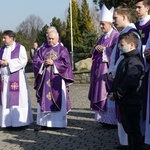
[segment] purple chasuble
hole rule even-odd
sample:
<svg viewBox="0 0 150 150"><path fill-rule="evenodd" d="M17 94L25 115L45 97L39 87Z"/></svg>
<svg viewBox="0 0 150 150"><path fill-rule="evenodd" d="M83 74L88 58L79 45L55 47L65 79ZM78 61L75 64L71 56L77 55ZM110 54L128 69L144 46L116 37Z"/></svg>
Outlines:
<svg viewBox="0 0 150 150"><path fill-rule="evenodd" d="M140 27L139 22L135 23L136 28L138 29L141 35L142 41L142 45L146 45L147 41L149 37L150 29L150 19L147 23L141 26ZM143 83L144 84L143 88L144 86L143 100L143 104L142 108L143 107L142 109L143 117L144 121L146 118L146 114L147 102L147 98L148 92L147 94L148 90L148 72L146 72L145 75Z"/></svg>
<svg viewBox="0 0 150 150"><path fill-rule="evenodd" d="M17 72L10 73L9 89L9 105L12 106L16 106L14 105L18 106L19 104L19 85L20 87L19 82L19 71L15 71ZM17 42L15 48L11 53L11 59L19 58L20 48L20 44L18 43ZM3 53L6 46L5 46L1 48L0 55L0 60L2 59ZM0 78L0 84L1 82L0 86L1 84L0 88L1 92L0 93L2 92L3 88L3 84L1 79L1 75ZM0 94L0 105L2 105L2 101L1 96Z"/></svg>
<svg viewBox="0 0 150 150"><path fill-rule="evenodd" d="M100 38L96 45L106 44L106 54L108 61L108 62L103 61L103 54L98 52L95 48L92 51L92 57L93 61L91 69L90 86L89 91L88 98L91 102L91 106L90 106L92 110L102 111L106 111L106 106L108 93L112 83L110 82L109 81L107 77L108 67L109 69L110 58L112 51L116 43L117 37L118 39L119 33L115 30L113 30L109 37L105 39L104 40L104 35Z"/></svg>
<svg viewBox="0 0 150 150"><path fill-rule="evenodd" d="M46 112L56 111L60 111L61 110L62 98L62 79L65 81L66 87L67 104L67 108L70 109L70 105L69 100L67 87L72 83L74 82L74 78L71 67L71 64L68 51L65 47L60 44L54 47L49 46L47 42L37 51L33 61L35 80L35 84L34 88L36 89L36 96L41 108L41 111ZM39 68L40 70L42 64L44 63L46 58L48 58L49 56L52 60L53 59L55 65L58 71L58 74L54 73L54 66L44 66L43 70L43 74L39 74Z"/></svg>
<svg viewBox="0 0 150 150"><path fill-rule="evenodd" d="M62 80L61 76L57 75L53 76L54 69L53 66L48 66L50 67L46 67L45 70L44 83L46 84L43 84L42 99L39 103L40 103L41 109L41 110L45 112L49 112L50 110L53 111L57 111L61 109L62 91L61 93L62 85Z"/></svg>

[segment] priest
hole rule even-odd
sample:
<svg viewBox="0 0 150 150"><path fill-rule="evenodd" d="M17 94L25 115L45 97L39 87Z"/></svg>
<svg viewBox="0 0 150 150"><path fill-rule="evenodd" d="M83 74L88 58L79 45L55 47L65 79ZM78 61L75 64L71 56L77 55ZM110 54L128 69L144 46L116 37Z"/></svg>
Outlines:
<svg viewBox="0 0 150 150"><path fill-rule="evenodd" d="M100 123L103 125L101 126L110 127L114 127L117 125L117 121L115 111L115 102L111 101L107 98L111 84L110 80L108 80L108 76L107 74L110 63L110 57L119 35L118 31L114 28L113 23L113 12L114 8L110 9L109 11L105 5L102 6L100 17L100 27L103 33L101 37L99 39L92 51L92 64L91 71L90 86L88 98L90 101L91 106L90 106L93 111L95 111L95 121Z"/></svg>
<svg viewBox="0 0 150 150"><path fill-rule="evenodd" d="M147 0L137 0L135 4L135 8L136 14L137 14L139 18L137 22L135 24L137 28L141 34L142 40L142 44L144 52L145 58L144 56L145 64L145 75L143 85L144 89L143 98L143 104L141 116L141 129L143 137L145 137L145 142L146 144L150 144L150 137L148 131L147 133L147 129L150 128L150 124L148 120L148 113L146 116L146 112L148 108L149 100L148 85L149 87L149 66L150 58L146 56L150 54L149 47L147 46L146 48L146 42L148 45L147 41L149 36L150 30L150 24L149 5L150 2Z"/></svg>
<svg viewBox="0 0 150 150"><path fill-rule="evenodd" d="M50 127L63 128L67 127L67 113L71 108L71 106L69 96L69 85L71 85L74 81L74 76L73 76L71 64L69 54L67 48L63 46L62 45L59 41L59 36L57 30L51 30L47 35L47 42L40 47L35 56L33 62L34 66L35 84L36 95L38 104L37 115L37 124L41 127L37 129L41 129L46 127Z"/></svg>
<svg viewBox="0 0 150 150"><path fill-rule="evenodd" d="M31 106L28 87L25 75L25 69L24 69L27 63L27 56L26 52L25 47L15 41L15 34L14 32L10 30L5 30L2 35L3 37L2 39L5 45L1 48L0 53L0 126L5 128L6 127L23 127L28 125L33 122Z"/></svg>

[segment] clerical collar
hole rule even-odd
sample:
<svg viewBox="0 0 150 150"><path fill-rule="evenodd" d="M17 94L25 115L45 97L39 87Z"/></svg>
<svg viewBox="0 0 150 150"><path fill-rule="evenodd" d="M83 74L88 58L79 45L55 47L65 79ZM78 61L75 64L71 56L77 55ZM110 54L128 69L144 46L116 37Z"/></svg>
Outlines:
<svg viewBox="0 0 150 150"><path fill-rule="evenodd" d="M147 23L150 19L150 15L149 15L144 18L140 18L139 21L139 25L141 26Z"/></svg>
<svg viewBox="0 0 150 150"><path fill-rule="evenodd" d="M6 45L7 48L12 48L10 47L14 48L15 47L15 43L14 41L12 45Z"/></svg>
<svg viewBox="0 0 150 150"><path fill-rule="evenodd" d="M57 41L56 45L55 45L51 47L56 47L59 43Z"/></svg>
<svg viewBox="0 0 150 150"><path fill-rule="evenodd" d="M108 32L104 34L104 36L105 34L104 39L108 38L113 30L113 28L110 28L112 29Z"/></svg>

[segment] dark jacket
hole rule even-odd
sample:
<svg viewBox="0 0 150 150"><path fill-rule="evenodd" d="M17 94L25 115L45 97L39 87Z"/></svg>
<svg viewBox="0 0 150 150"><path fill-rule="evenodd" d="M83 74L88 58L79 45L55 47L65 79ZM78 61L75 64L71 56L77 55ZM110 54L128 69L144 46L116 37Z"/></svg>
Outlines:
<svg viewBox="0 0 150 150"><path fill-rule="evenodd" d="M140 105L142 102L141 95L142 97L142 82L144 75L144 65L142 62L142 60L138 52L138 50L134 50L127 53L124 53L124 58L119 64L117 68L116 76L114 80L114 97L116 101L119 105Z"/></svg>

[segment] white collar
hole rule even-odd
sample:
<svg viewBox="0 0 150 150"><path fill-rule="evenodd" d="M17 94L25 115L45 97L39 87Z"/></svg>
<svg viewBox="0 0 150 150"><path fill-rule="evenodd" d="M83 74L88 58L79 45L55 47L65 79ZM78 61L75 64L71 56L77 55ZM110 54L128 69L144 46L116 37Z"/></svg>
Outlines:
<svg viewBox="0 0 150 150"><path fill-rule="evenodd" d="M6 48L11 49L11 51L15 49L16 42L13 42L13 44L9 46L6 46Z"/></svg>
<svg viewBox="0 0 150 150"><path fill-rule="evenodd" d="M147 23L150 19L150 15L149 15L144 18L139 19L139 25L141 26Z"/></svg>
<svg viewBox="0 0 150 150"><path fill-rule="evenodd" d="M57 41L56 45L55 45L51 47L56 47L59 43Z"/></svg>
<svg viewBox="0 0 150 150"><path fill-rule="evenodd" d="M104 34L105 35L104 38L105 39L109 37L113 30L113 28L111 28L110 31Z"/></svg>
<svg viewBox="0 0 150 150"><path fill-rule="evenodd" d="M135 28L136 30L136 28L135 24L131 23L123 29L122 30L120 33L121 34L128 32L129 30Z"/></svg>

